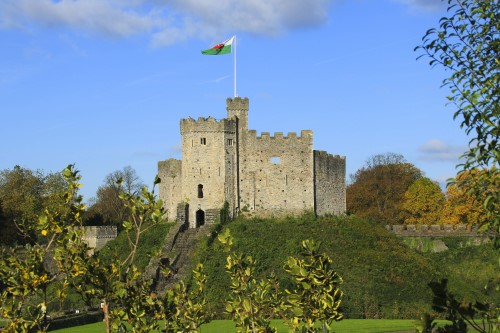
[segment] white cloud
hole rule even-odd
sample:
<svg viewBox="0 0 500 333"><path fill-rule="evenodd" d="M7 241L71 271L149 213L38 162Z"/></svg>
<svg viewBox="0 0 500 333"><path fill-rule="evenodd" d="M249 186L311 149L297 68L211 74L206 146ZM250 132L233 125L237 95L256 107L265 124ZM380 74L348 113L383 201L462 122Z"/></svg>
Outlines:
<svg viewBox="0 0 500 333"><path fill-rule="evenodd" d="M441 10L446 8L446 3L445 1L437 0L393 0L410 6L410 8L421 9L430 10L432 11L437 10Z"/></svg>
<svg viewBox="0 0 500 333"><path fill-rule="evenodd" d="M223 1L203 0L75 0L1 0L0 5L0 27L28 29L39 26L51 28L68 28L81 32L88 32L117 37L124 37L143 33L152 34L152 45L159 46L172 44L195 36L199 38L213 38L237 32L247 32L264 35L275 35L291 29L321 24L327 19L328 7L333 0L227 0Z"/></svg>
<svg viewBox="0 0 500 333"><path fill-rule="evenodd" d="M126 37L137 34L146 34L151 36L151 45L159 47L173 44L192 38L209 39L224 38L229 35L242 32L272 36L281 34L294 29L320 25L327 20L330 6L335 0L165 0L0 0L0 28L32 29L38 27L70 29L78 32L91 33L115 37ZM438 8L442 2L438 0L390 0L406 4L411 7Z"/></svg>
<svg viewBox="0 0 500 333"><path fill-rule="evenodd" d="M421 155L420 158L426 161L458 161L460 156L465 152L466 148L467 147L453 146L443 141L436 139L431 139L419 147L419 151Z"/></svg>
<svg viewBox="0 0 500 333"><path fill-rule="evenodd" d="M125 1L119 6L113 1L90 0L84 1L63 0L55 2L48 0L4 0L0 5L0 12L3 12L0 21L1 25L5 27L20 26L30 26L35 23L42 26L55 28L60 27L68 27L85 31L97 32L101 34L122 37L128 36L137 33L148 31L154 26L154 17L136 12L131 10L129 2Z"/></svg>

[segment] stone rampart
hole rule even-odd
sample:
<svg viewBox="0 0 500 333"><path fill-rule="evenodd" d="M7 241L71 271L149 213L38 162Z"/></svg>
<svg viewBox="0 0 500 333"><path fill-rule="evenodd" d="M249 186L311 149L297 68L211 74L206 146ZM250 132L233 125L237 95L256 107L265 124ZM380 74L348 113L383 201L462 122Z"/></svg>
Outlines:
<svg viewBox="0 0 500 333"><path fill-rule="evenodd" d="M106 243L111 240L115 239L117 236L117 230L116 226L84 226L85 233L83 237L84 240L93 251L98 251L103 248Z"/></svg>
<svg viewBox="0 0 500 333"><path fill-rule="evenodd" d="M392 232L396 235L400 237L484 237L489 235L482 234L478 231L477 227L474 226L470 228L463 224L456 225L386 225L386 229Z"/></svg>

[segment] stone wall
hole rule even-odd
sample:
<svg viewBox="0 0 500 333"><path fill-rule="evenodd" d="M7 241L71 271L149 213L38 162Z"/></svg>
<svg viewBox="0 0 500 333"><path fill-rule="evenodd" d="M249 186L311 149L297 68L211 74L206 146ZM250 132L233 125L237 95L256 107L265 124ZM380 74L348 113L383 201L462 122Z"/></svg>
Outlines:
<svg viewBox="0 0 500 333"><path fill-rule="evenodd" d="M103 248L106 243L111 240L115 239L117 236L117 230L116 226L84 226L85 233L83 237L84 240L93 251L98 251Z"/></svg>
<svg viewBox="0 0 500 333"><path fill-rule="evenodd" d="M314 208L313 156L313 133L309 130L303 130L300 137L294 133L290 133L286 137L280 131L271 136L269 132L264 132L258 137L253 129L244 133L244 141L245 147L244 154L240 153L240 204L241 210L260 215L279 215L299 213L305 210Z"/></svg>
<svg viewBox="0 0 500 333"><path fill-rule="evenodd" d="M314 187L315 209L316 215L334 214L336 215L345 214L346 210L346 187L345 183L346 163L345 157L341 157L337 155L331 155L324 151L320 151L314 150Z"/></svg>
<svg viewBox="0 0 500 333"><path fill-rule="evenodd" d="M480 237L485 235L478 232L477 228L474 226L468 229L466 225L462 224L457 225L387 225L386 229L401 237L445 237L449 236L454 237Z"/></svg>
<svg viewBox="0 0 500 333"><path fill-rule="evenodd" d="M176 212L178 203L183 201L182 194L182 161L174 159L167 160L158 162L158 176L160 177L161 181L159 185L159 192L164 203L164 207L166 211L166 216L168 220L172 220L176 218Z"/></svg>

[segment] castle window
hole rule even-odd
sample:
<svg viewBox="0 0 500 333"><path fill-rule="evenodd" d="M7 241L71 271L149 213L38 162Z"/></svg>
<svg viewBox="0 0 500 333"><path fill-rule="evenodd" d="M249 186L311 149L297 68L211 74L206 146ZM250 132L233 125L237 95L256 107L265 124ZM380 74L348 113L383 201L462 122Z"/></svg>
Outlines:
<svg viewBox="0 0 500 333"><path fill-rule="evenodd" d="M198 198L203 198L203 186L204 185L200 184L198 186Z"/></svg>
<svg viewBox="0 0 500 333"><path fill-rule="evenodd" d="M227 139L227 145L229 146L233 146L233 139Z"/></svg>
<svg viewBox="0 0 500 333"><path fill-rule="evenodd" d="M280 157L278 156L272 156L270 160L271 164L279 165L280 163Z"/></svg>
<svg viewBox="0 0 500 333"><path fill-rule="evenodd" d="M206 145L206 138L201 138L200 142L202 145Z"/></svg>

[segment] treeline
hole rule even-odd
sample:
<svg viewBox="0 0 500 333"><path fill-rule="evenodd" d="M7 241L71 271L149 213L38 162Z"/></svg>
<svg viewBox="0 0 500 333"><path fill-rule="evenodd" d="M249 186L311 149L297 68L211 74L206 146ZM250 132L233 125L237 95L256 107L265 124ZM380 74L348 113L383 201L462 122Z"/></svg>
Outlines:
<svg viewBox="0 0 500 333"><path fill-rule="evenodd" d="M18 166L11 169L0 170L0 245L33 244L38 236L34 234L26 234L21 224L34 223L46 208L57 210L65 204L65 199L61 195L67 187L67 182L61 172L46 173L41 170L32 170ZM90 199L87 207L83 214L83 225L116 225L121 231L123 222L129 214L129 209L124 205L120 195L125 193L138 194L144 185L133 168L128 166L120 170L112 172L106 176L101 186L97 189L96 196Z"/></svg>
<svg viewBox="0 0 500 333"><path fill-rule="evenodd" d="M470 226L475 224L482 225L487 221L487 214L483 204L487 196L496 189L489 187L485 187L481 195L472 194L466 189L481 178L486 170L472 170L460 173L452 184L448 185L444 194L438 183L424 176L423 172L412 164L406 161L403 156L398 154L389 153L381 155L375 155L368 159L365 165L354 174L350 175L350 181L347 187L347 209L348 213L361 217L371 218L383 224L465 224Z"/></svg>

